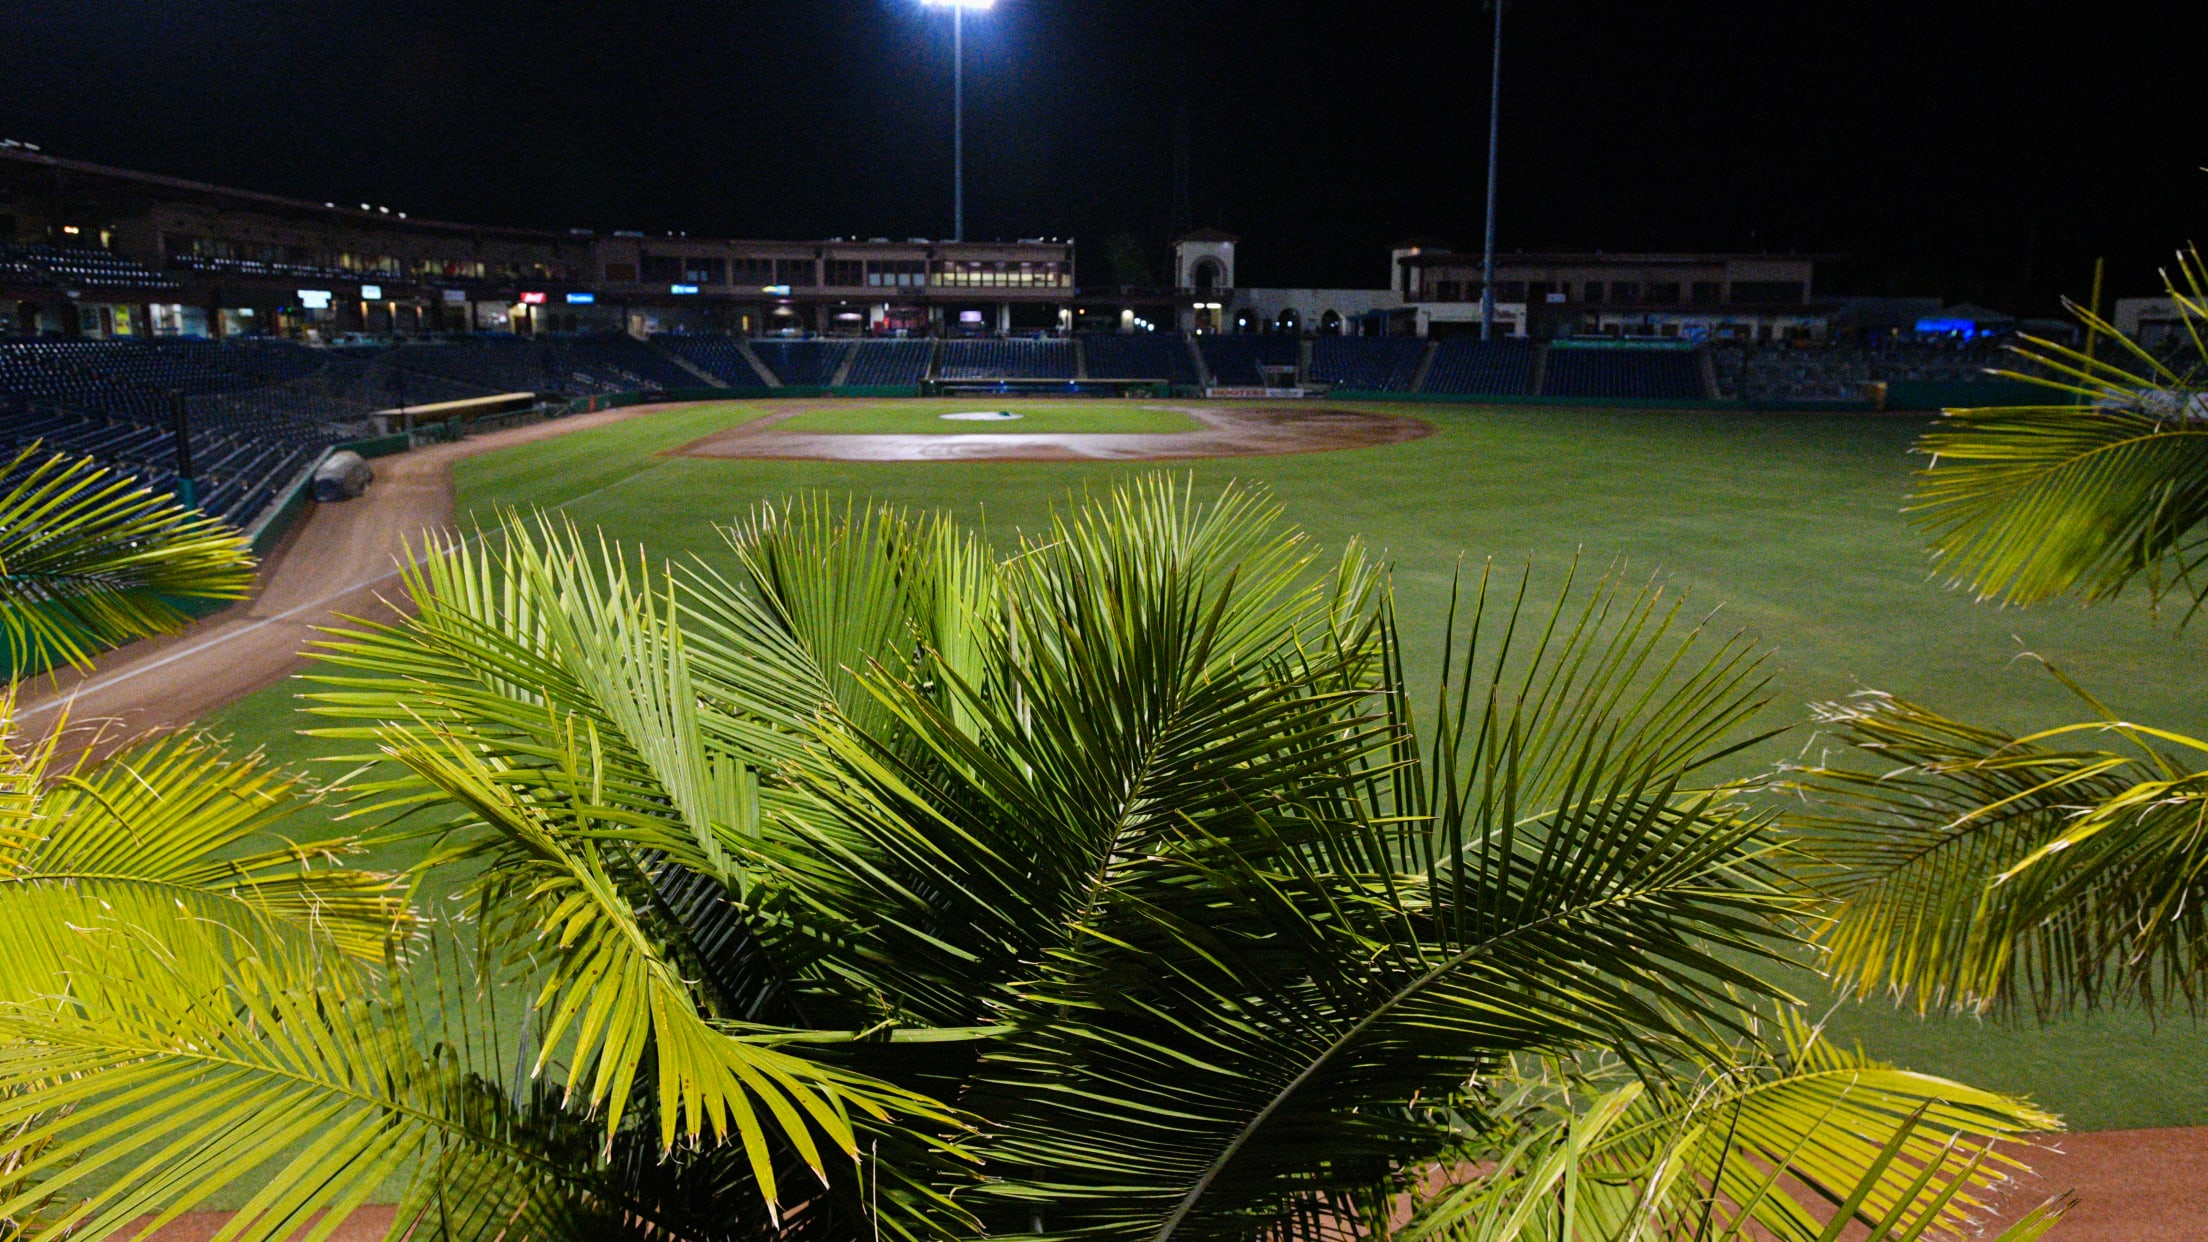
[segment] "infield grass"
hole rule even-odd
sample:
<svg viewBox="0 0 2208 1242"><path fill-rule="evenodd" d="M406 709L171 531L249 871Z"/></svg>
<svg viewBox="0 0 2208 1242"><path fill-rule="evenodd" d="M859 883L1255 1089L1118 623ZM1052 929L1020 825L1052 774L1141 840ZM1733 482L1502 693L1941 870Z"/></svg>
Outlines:
<svg viewBox="0 0 2208 1242"><path fill-rule="evenodd" d="M2085 610L2070 602L2022 611L1982 606L1930 579L1920 538L1898 514L1914 463L1905 451L1924 421L1858 416L1728 414L1393 405L1372 407L1431 420L1440 434L1414 443L1333 453L1168 465L1207 492L1235 479L1265 485L1312 536L1331 549L1356 536L1392 564L1414 687L1431 684L1452 575L1492 555L1498 572L1515 576L1531 560L1537 597L1552 591L1576 556L1585 575L1616 564L1631 579L1661 571L1723 630L1744 629L1771 652L1772 700L1764 722L1793 728L1752 757L1763 764L1815 745L1806 705L1872 686L1913 697L1966 719L2023 730L2086 715L2025 652L2053 661L2130 717L2197 735L2208 731L2208 624L2180 634L2133 598ZM501 506L549 506L661 555L719 552L715 530L756 504L809 488L955 512L1004 538L1041 520L1052 503L1138 472L1127 464L970 462L888 464L688 458L662 453L755 416L756 407L719 402L465 459L456 467L459 511L488 519ZM1829 1029L1913 1068L2032 1096L2083 1130L2208 1123L2208 1030L2181 1016L2157 1026L2135 1012L2014 1026L1907 1015L1880 1003L1837 1007ZM293 736L292 687L253 695L210 723L299 761L332 748ZM891 415L911 402L855 406L852 416ZM1818 1012L1834 1002L1813 979L1800 984Z"/></svg>

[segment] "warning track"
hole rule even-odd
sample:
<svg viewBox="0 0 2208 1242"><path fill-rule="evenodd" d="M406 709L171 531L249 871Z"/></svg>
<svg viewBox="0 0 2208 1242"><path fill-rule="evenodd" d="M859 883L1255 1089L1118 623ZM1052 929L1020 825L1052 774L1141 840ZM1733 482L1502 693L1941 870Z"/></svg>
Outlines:
<svg viewBox="0 0 2208 1242"><path fill-rule="evenodd" d="M255 597L195 623L179 634L129 645L103 655L88 675L71 672L22 686L15 723L26 737L44 736L66 719L71 746L105 750L122 738L182 727L300 670L316 629L344 616L391 617L401 557L429 531L450 528L454 509L451 465L462 457L602 426L669 407L637 406L538 423L376 460L377 479L363 497L340 504L313 505L266 562Z"/></svg>

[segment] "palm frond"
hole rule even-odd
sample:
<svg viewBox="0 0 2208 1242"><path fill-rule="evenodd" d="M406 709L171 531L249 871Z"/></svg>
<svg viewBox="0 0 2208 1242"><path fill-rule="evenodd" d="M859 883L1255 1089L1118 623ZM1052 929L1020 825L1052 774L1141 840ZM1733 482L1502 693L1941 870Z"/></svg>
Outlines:
<svg viewBox="0 0 2208 1242"><path fill-rule="evenodd" d="M317 810L320 795L256 754L233 756L208 737L183 734L150 742L58 775L50 770L51 748L8 757L36 794L26 812L33 830L14 846L0 839L0 904L11 889L62 886L95 896L126 888L158 893L214 918L258 917L330 943L363 960L380 961L412 923L401 877L349 865L366 847L351 834L293 840L286 830Z"/></svg>
<svg viewBox="0 0 2208 1242"><path fill-rule="evenodd" d="M632 1089L648 1085L663 1151L680 1139L732 1142L747 1155L757 1187L771 1206L780 1197L775 1154L785 1142L818 1180L832 1158L856 1158L853 1114L885 1120L891 1109L942 1127L956 1121L933 1100L773 1047L774 1028L745 1031L719 1022L682 967L697 960L691 929L668 910L669 884L691 875L721 885L740 909L750 890L744 860L759 832L757 780L741 758L713 745L699 725L700 698L668 595L647 569L633 579L624 557L557 525L508 520L497 553L448 543L407 577L420 615L389 626L356 628L325 644L316 711L368 721L326 732L374 741L408 773L390 788L402 798L441 800L466 812L463 835L424 865L480 867L474 891L515 952L535 944L546 973L534 1005L545 1021L537 1068L564 1058L567 1088L616 1135L633 1106Z"/></svg>
<svg viewBox="0 0 2208 1242"><path fill-rule="evenodd" d="M10 896L10 945L59 967L38 994L0 1000L0 1133L28 1157L0 1219L16 1220L27 1238L104 1235L143 1215L166 1221L227 1189L263 1179L226 1234L246 1239L285 1238L322 1212L339 1221L404 1167L436 1132L458 1132L436 1108L436 1084L365 972L320 947L273 940L181 912L169 898L132 890L98 899L59 888Z"/></svg>
<svg viewBox="0 0 2208 1242"><path fill-rule="evenodd" d="M1740 1004L1730 989L1771 992L1732 957L1775 953L1791 902L1765 873L1763 827L1716 793L1683 794L1681 777L1729 748L1727 735L1756 704L1754 666L1729 643L1696 657L1693 637L1670 632L1671 609L1605 586L1584 603L1567 595L1545 611L1474 596L1459 682L1491 717L1493 745L1434 744L1435 775L1403 769L1393 779L1454 792L1426 823L1428 872L1396 872L1395 830L1327 776L1244 801L1208 820L1164 823L1123 862L1025 997L1026 1025L986 1061L978 1107L1001 1126L983 1148L1006 1180L991 1193L1045 1210L1048 1228L1106 1237L1251 1236L1317 1197L1374 1202L1422 1158L1437 1158L1457 1141L1436 1110L1477 1109L1463 1085L1525 1051L1595 1047L1618 1052L1659 1083L1674 1062L1716 1055ZM1520 624L1535 634L1523 654L1510 646ZM1359 729L1354 699L1335 728Z"/></svg>
<svg viewBox="0 0 2208 1242"><path fill-rule="evenodd" d="M1902 1239L1972 1236L1987 1194L2023 1168L2011 1152L2057 1122L2028 1103L1883 1065L1824 1043L1814 1029L1783 1019L1784 1039L1775 1060L1753 1059L1727 1069L1690 1094L1658 1097L1631 1081L1618 1085L1618 1068L1555 1066L1520 1080L1517 1126L1489 1162L1452 1171L1452 1181L1419 1200L1397 1236L1407 1242L1543 1242L1574 1237L1626 1242L1738 1242L1739 1238L1815 1242L1847 1236ZM2000 1236L2013 1242L2039 1236L2069 1203L2060 1197L2038 1206Z"/></svg>
<svg viewBox="0 0 2208 1242"><path fill-rule="evenodd" d="M1924 1010L1944 1005L1984 1011L2028 1003L2044 1013L2070 1005L2195 1003L2208 957L2208 929L2200 909L2208 808L2208 774L2197 770L2206 743L2114 721L2077 725L2024 737L1969 726L1912 702L1875 694L1821 707L1821 717L1847 751L1791 774L1804 806L1792 819L1806 853L1820 862L1812 880L1838 907L1820 936L1832 951L1829 968L1862 995L1881 989Z"/></svg>
<svg viewBox="0 0 2208 1242"><path fill-rule="evenodd" d="M1981 597L2028 605L2076 589L2090 599L2109 598L2135 579L2144 579L2152 596L2190 595L2193 609L2208 601L2208 532L2208 353L2194 337L2195 358L2177 368L2091 315L2086 318L2117 347L2113 358L2099 358L2030 337L2018 350L2029 369L2011 375L2051 389L2047 405L1953 411L1916 446L1933 460L1921 476L1911 510L1931 534L1935 563ZM2179 256L2185 287L2170 281L2171 295L2200 314L2201 259L2191 252Z"/></svg>
<svg viewBox="0 0 2208 1242"><path fill-rule="evenodd" d="M45 456L36 444L20 450L0 471L0 627L5 630L11 667L20 673L63 661L84 667L98 648L177 629L190 620L179 601L243 599L251 590L256 566L244 541L231 527L192 511L90 461L61 454Z"/></svg>

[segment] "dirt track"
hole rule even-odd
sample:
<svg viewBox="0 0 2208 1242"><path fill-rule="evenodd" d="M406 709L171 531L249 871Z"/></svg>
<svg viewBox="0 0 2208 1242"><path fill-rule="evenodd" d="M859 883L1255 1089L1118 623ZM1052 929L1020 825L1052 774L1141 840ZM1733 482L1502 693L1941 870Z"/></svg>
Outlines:
<svg viewBox="0 0 2208 1242"><path fill-rule="evenodd" d="M834 406L817 402L778 408L766 417L714 434L674 451L678 454L703 457L882 462L976 461L1141 461L1277 455L1332 451L1407 442L1434 434L1432 424L1402 416L1316 406L1174 406L1200 425L1200 430L1170 433L1061 433L873 434L785 432L776 425L802 412Z"/></svg>
<svg viewBox="0 0 2208 1242"><path fill-rule="evenodd" d="M450 464L461 457L599 426L665 408L639 406L524 426L376 460L377 479L364 497L341 505L313 505L270 559L254 598L195 623L180 634L124 647L100 657L89 676L66 672L53 681L25 685L16 723L29 736L45 735L66 714L71 738L86 745L188 724L299 670L315 628L339 616L385 617L402 550L429 529L447 527L454 513Z"/></svg>

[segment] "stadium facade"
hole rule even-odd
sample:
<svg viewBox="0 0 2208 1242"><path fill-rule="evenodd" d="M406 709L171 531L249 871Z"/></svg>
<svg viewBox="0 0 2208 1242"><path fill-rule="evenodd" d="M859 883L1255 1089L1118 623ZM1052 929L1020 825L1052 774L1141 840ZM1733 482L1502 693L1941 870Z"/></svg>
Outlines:
<svg viewBox="0 0 2208 1242"><path fill-rule="evenodd" d="M527 335L620 328L636 335L686 328L742 334L980 335L1068 329L1076 286L1072 243L1046 240L981 243L878 239L774 242L549 232L414 219L375 204L318 203L93 165L17 149L0 149L0 333L95 337L271 335L331 339L348 335L499 332Z"/></svg>
<svg viewBox="0 0 2208 1242"><path fill-rule="evenodd" d="M1152 290L1081 286L1071 240L956 243L926 238L769 241L543 231L414 219L376 204L320 203L105 167L14 148L0 149L0 333L73 337L266 336L330 340L359 335L708 332L745 337L984 337L1163 330L1362 336L1446 336L1479 328L1480 257L1419 240L1392 249L1387 285L1366 289L1257 289L1237 284L1236 237L1210 229L1176 238L1173 285ZM1845 304L1816 296L1814 256L1586 252L1500 255L1496 285L1499 332L1544 340L1599 337L1756 342L1822 340L1847 321Z"/></svg>

